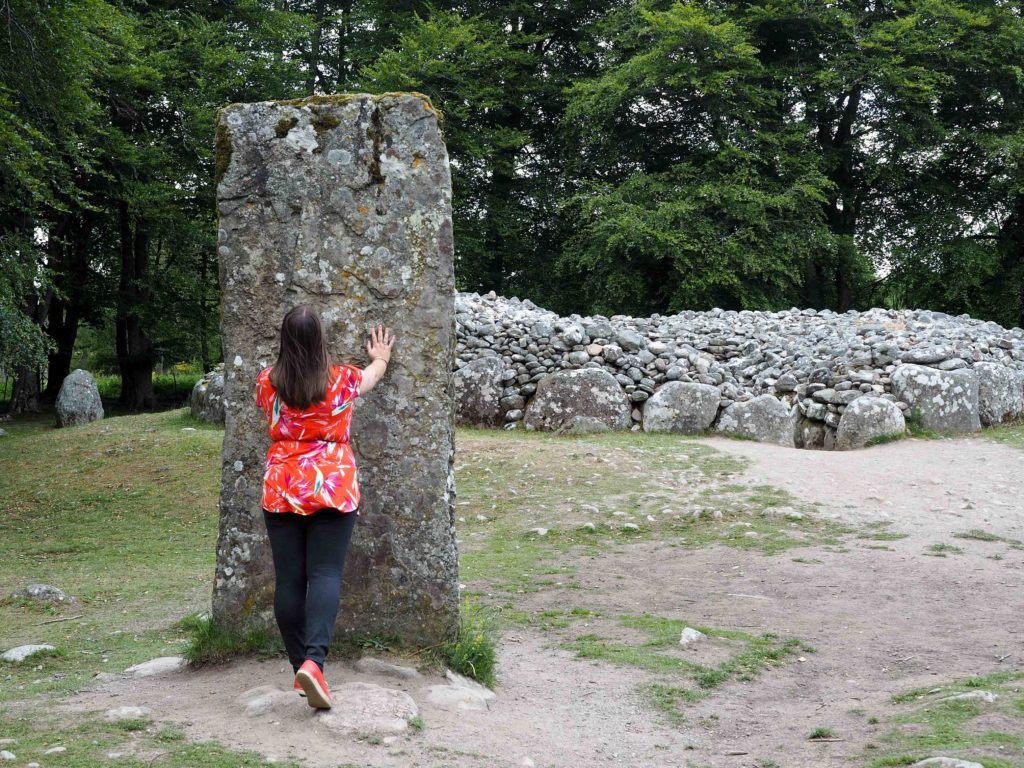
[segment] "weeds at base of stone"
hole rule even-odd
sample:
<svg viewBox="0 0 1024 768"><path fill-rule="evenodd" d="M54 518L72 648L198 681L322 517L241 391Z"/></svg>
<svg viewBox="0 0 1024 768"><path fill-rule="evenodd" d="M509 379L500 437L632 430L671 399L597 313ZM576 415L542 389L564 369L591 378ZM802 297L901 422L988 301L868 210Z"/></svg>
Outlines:
<svg viewBox="0 0 1024 768"><path fill-rule="evenodd" d="M453 671L475 680L492 689L496 682L495 675L496 657L494 636L496 631L497 621L492 608L480 605L474 601L464 600L460 616L460 624L456 640L431 648L431 657L444 664Z"/></svg>
<svg viewBox="0 0 1024 768"><path fill-rule="evenodd" d="M215 624L213 618L197 615L189 615L178 621L174 628L188 633L188 640L182 651L182 655L191 665L196 666L213 663L221 663L240 655L275 656L282 652L283 648L270 632L263 629L239 630Z"/></svg>

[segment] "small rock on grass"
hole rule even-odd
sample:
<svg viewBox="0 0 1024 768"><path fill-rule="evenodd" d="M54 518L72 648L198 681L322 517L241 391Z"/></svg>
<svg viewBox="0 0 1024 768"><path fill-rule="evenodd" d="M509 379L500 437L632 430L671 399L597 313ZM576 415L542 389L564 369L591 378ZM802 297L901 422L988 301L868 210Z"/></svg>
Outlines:
<svg viewBox="0 0 1024 768"><path fill-rule="evenodd" d="M173 656L156 658L127 668L125 672L136 677L143 677L179 671L187 667L187 662L183 657Z"/></svg>
<svg viewBox="0 0 1024 768"><path fill-rule="evenodd" d="M912 764L911 768L984 768L980 763L948 757L940 756L925 759Z"/></svg>
<svg viewBox="0 0 1024 768"><path fill-rule="evenodd" d="M7 750L0 750L0 760L5 761L12 761L16 759L16 755L12 752Z"/></svg>
<svg viewBox="0 0 1024 768"><path fill-rule="evenodd" d="M705 638L705 634L691 627L684 627L681 633L680 640L680 645L687 645Z"/></svg>
<svg viewBox="0 0 1024 768"><path fill-rule="evenodd" d="M19 663L42 651L55 650L54 646L47 644L29 644L16 647L8 650L0 657L5 661Z"/></svg>
<svg viewBox="0 0 1024 768"><path fill-rule="evenodd" d="M48 755L61 753L65 752L67 748L63 746L55 746L46 750L45 750L43 754Z"/></svg>
<svg viewBox="0 0 1024 768"><path fill-rule="evenodd" d="M76 598L67 594L59 588L48 584L36 584L28 584L25 588L15 591L11 596L17 599L27 599L38 602L53 603L73 603L78 602Z"/></svg>
<svg viewBox="0 0 1024 768"><path fill-rule="evenodd" d="M943 697L939 701L964 700L980 700L989 703L993 703L997 700L998 696L990 691L978 690L955 694Z"/></svg>
<svg viewBox="0 0 1024 768"><path fill-rule="evenodd" d="M148 719L151 714L151 710L145 707L133 706L124 706L110 709L105 712L105 718L110 721L120 721L129 720Z"/></svg>

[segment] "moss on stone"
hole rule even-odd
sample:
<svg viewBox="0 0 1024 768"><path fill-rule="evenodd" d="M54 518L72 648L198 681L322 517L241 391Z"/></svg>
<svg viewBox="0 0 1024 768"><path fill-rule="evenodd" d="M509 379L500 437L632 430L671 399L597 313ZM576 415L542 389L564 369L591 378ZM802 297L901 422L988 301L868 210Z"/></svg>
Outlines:
<svg viewBox="0 0 1024 768"><path fill-rule="evenodd" d="M443 113L433 105L429 97L421 92L411 91L404 92L399 91L376 94L362 92L352 93L318 94L296 99L274 100L273 103L284 106L307 107L313 105L342 105L358 99L370 97L375 103L385 98L394 98L404 96L412 96L420 99L423 103L426 110L435 114L439 122L443 122Z"/></svg>
<svg viewBox="0 0 1024 768"><path fill-rule="evenodd" d="M275 133L278 138L284 138L294 126L298 124L298 118L294 116L282 117L277 124L275 129Z"/></svg>
<svg viewBox="0 0 1024 768"><path fill-rule="evenodd" d="M317 111L312 121L315 132L319 135L340 125L340 119L333 115L329 114L325 114Z"/></svg>
<svg viewBox="0 0 1024 768"><path fill-rule="evenodd" d="M230 164L233 151L231 134L229 129L223 120L219 120L216 127L215 150L215 185L219 185Z"/></svg>

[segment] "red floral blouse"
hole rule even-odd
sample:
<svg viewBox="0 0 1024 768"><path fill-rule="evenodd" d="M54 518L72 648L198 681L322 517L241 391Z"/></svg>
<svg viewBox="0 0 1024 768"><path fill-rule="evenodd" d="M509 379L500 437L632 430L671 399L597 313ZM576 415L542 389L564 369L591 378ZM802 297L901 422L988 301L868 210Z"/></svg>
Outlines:
<svg viewBox="0 0 1024 768"><path fill-rule="evenodd" d="M343 512L359 511L360 494L354 454L348 441L353 402L358 395L364 371L351 365L334 365L324 399L303 410L293 408L283 403L270 381L270 366L257 375L255 390L256 404L266 412L272 442L267 453L261 507L272 513L292 512L306 516L322 508L335 508Z"/></svg>

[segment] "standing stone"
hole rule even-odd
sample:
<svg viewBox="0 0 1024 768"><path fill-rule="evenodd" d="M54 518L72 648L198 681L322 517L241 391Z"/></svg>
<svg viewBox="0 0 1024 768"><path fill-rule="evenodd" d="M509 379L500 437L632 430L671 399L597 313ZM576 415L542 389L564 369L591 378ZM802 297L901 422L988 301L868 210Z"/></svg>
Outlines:
<svg viewBox="0 0 1024 768"><path fill-rule="evenodd" d="M76 369L66 376L59 390L56 402L57 426L62 427L81 425L104 418L104 411L96 382L91 373L82 369Z"/></svg>
<svg viewBox="0 0 1024 768"><path fill-rule="evenodd" d="M897 398L908 404L923 428L943 432L968 432L980 429L979 406L979 375L973 370L944 371L920 365L905 364L899 366L892 375L892 389Z"/></svg>
<svg viewBox="0 0 1024 768"><path fill-rule="evenodd" d="M662 431L694 434L709 428L715 418L719 409L720 394L718 388L708 385L674 381L669 381L656 390L643 406L643 428L645 432Z"/></svg>
<svg viewBox="0 0 1024 768"><path fill-rule="evenodd" d="M454 421L455 298L449 162L437 115L427 98L419 94L373 94L358 93L230 105L219 111L217 126L218 234L225 372L225 430L213 615L215 622L235 629L262 628L277 632L273 610L274 570L260 506L264 462L269 439L264 414L253 404L256 373L276 360L280 324L287 310L298 304L310 304L321 314L333 359L366 367L365 343L372 326L382 322L394 331L397 343L385 377L372 392L354 402L351 435L359 471L362 513L347 558L335 637L344 643L360 635L395 636L400 643L420 646L455 639L459 621L458 554L454 523L453 429Z"/></svg>
<svg viewBox="0 0 1024 768"><path fill-rule="evenodd" d="M586 416L600 420L612 429L628 429L631 423L631 409L629 400L612 374L601 368L582 368L559 371L540 379L535 393L527 407L524 416L524 425L527 429L540 430L554 430L571 425L577 417Z"/></svg>
<svg viewBox="0 0 1024 768"><path fill-rule="evenodd" d="M856 399L847 406L840 419L836 435L835 449L846 450L862 448L875 439L903 435L906 429L905 418L901 410L891 401L880 397L863 396Z"/></svg>
<svg viewBox="0 0 1024 768"><path fill-rule="evenodd" d="M224 364L220 364L202 377L194 386L189 397L189 404L192 416L197 419L209 422L223 424L225 419L223 398L224 392Z"/></svg>
<svg viewBox="0 0 1024 768"><path fill-rule="evenodd" d="M503 424L503 411L501 404L503 364L499 357L490 356L475 359L455 372L456 420L461 426L497 427Z"/></svg>

